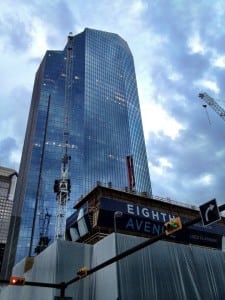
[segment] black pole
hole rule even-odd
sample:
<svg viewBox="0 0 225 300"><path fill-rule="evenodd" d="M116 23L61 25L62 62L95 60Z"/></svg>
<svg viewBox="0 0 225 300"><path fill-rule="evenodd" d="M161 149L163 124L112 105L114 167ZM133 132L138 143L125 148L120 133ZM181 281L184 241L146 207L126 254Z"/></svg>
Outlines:
<svg viewBox="0 0 225 300"><path fill-rule="evenodd" d="M60 297L65 297L65 292L66 286L65 282L61 282L60 291Z"/></svg>
<svg viewBox="0 0 225 300"><path fill-rule="evenodd" d="M32 256L33 240L34 236L35 226L37 214L38 206L41 204L39 203L40 197L40 190L42 177L42 173L43 163L45 151L45 147L47 132L47 128L49 116L50 104L51 99L51 95L49 95L48 100L47 108L47 112L45 124L44 134L42 148L40 166L38 180L37 190L36 192L34 212L32 225L31 240L29 250L29 256ZM40 227L40 231L42 230Z"/></svg>

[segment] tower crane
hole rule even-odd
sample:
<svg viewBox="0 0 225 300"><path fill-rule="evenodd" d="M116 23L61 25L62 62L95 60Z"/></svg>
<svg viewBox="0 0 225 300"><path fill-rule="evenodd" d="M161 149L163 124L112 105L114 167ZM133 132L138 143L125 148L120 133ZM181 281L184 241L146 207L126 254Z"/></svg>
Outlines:
<svg viewBox="0 0 225 300"><path fill-rule="evenodd" d="M63 141L63 146L64 152L61 161L61 174L60 179L56 179L54 185L54 191L56 194L56 216L55 235L55 239L65 239L65 234L67 211L67 203L69 199L70 195L71 187L69 176L69 162L72 157L68 154L69 142L69 105L71 98L72 92L73 58L72 45L73 37L71 32L68 37L66 63L65 91L64 106L64 118Z"/></svg>
<svg viewBox="0 0 225 300"><path fill-rule="evenodd" d="M210 96L206 93L199 93L199 97L205 101L206 105L212 106L211 107L225 122L225 110ZM205 105L204 107L206 107Z"/></svg>

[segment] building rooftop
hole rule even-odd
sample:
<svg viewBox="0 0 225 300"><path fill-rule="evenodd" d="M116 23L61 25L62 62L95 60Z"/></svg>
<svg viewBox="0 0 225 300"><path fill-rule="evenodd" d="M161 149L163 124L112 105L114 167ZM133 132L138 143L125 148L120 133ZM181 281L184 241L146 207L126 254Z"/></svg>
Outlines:
<svg viewBox="0 0 225 300"><path fill-rule="evenodd" d="M75 241L93 244L107 235L117 231L125 234L145 237L149 237L161 234L164 230L164 224L173 218L179 216L184 223L198 217L200 213L198 207L174 201L169 198L158 197L149 195L146 192L138 193L131 191L112 188L111 184L105 185L98 182L94 188L88 193L80 198L74 205L75 212L67 219L67 239ZM179 233L175 234L172 238L173 241L189 244L196 244L216 248L221 248L222 236L225 236L225 220L223 217L219 222L210 226L204 227L201 222ZM167 239L171 241L171 236Z"/></svg>
<svg viewBox="0 0 225 300"><path fill-rule="evenodd" d="M0 167L0 176L7 177L12 175L15 174L17 175L17 172L13 169L8 168L1 166Z"/></svg>

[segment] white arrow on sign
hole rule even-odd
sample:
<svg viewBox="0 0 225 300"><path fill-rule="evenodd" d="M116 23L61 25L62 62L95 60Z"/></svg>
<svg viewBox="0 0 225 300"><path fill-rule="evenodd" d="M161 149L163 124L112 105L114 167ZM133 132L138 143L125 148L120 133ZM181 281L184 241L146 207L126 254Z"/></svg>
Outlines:
<svg viewBox="0 0 225 300"><path fill-rule="evenodd" d="M216 205L210 204L208 208L207 208L205 212L205 218L207 223L209 220L208 216L209 212L213 210L215 206Z"/></svg>

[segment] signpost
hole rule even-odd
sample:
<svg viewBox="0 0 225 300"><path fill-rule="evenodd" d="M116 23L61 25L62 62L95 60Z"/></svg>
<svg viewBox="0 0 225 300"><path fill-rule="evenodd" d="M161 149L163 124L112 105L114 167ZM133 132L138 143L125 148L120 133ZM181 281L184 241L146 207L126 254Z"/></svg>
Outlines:
<svg viewBox="0 0 225 300"><path fill-rule="evenodd" d="M213 199L203 204L198 208L200 208L200 212L202 220L204 226L206 226L215 222L221 219L221 218L218 207L216 201L216 199Z"/></svg>

